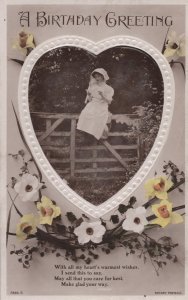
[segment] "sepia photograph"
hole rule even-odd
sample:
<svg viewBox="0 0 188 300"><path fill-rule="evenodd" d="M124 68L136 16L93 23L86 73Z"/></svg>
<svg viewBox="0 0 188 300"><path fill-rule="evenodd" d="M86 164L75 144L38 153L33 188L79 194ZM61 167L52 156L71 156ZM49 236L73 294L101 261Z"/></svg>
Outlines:
<svg viewBox="0 0 188 300"><path fill-rule="evenodd" d="M185 115L186 91L186 21L188 5L183 5L176 0L171 0L139 1L122 0L110 1L80 0L36 1L26 0L22 1L4 0L4 10L0 9L2 17L2 75L2 114L0 130L2 131L1 156L2 173L0 185L2 194L1 250L2 254L1 299L60 299L65 300L87 298L120 300L141 297L155 300L168 296L186 298L187 287L185 283L186 273L186 217L185 126L187 119Z"/></svg>
<svg viewBox="0 0 188 300"><path fill-rule="evenodd" d="M148 155L155 141L159 129L162 116L164 96L164 88L162 75L158 66L154 59L145 52L136 48L125 46L117 46L106 50L96 56L85 49L71 46L62 46L49 51L40 57L34 66L29 80L29 107L33 126L38 140L46 157L59 176L67 181L68 186L86 200L95 205L99 205L114 195L127 184L139 169Z"/></svg>

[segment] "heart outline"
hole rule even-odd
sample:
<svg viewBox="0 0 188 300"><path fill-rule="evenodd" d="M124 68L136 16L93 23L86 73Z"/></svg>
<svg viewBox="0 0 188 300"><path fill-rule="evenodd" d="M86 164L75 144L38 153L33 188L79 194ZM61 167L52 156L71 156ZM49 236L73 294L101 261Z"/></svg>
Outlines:
<svg viewBox="0 0 188 300"><path fill-rule="evenodd" d="M129 197L138 187L143 181L156 161L164 145L167 138L173 113L175 91L173 74L169 64L165 57L155 48L150 44L136 37L126 36L114 36L103 40L96 43L83 37L73 36L64 36L60 37L56 37L39 44L30 54L26 59L22 68L19 80L18 95L18 107L21 126L27 143L41 170L53 185L65 198L84 212L95 218L101 217L115 208ZM51 50L62 46L73 46L82 48L96 55L110 48L117 46L127 46L142 50L153 58L157 64L161 72L164 85L164 101L162 118L159 130L154 143L146 159L140 168L126 185L114 195L103 203L98 206L93 205L84 199L68 186L65 182L57 173L50 164L45 155L37 139L31 120L29 108L28 94L29 80L32 69L36 62L42 55Z"/></svg>

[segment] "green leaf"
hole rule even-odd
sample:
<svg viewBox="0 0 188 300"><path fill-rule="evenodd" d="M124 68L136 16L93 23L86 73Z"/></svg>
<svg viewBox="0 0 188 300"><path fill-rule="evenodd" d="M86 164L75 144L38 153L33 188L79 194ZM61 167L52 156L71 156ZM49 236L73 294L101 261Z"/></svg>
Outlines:
<svg viewBox="0 0 188 300"><path fill-rule="evenodd" d="M83 218L80 218L76 220L76 227L81 226L79 225L83 222Z"/></svg>
<svg viewBox="0 0 188 300"><path fill-rule="evenodd" d="M122 204L120 204L118 208L118 211L122 214L123 214L127 211L128 207L126 205Z"/></svg>
<svg viewBox="0 0 188 300"><path fill-rule="evenodd" d="M25 64L23 63L25 62L17 59L12 59L11 57L11 60L21 65Z"/></svg>
<svg viewBox="0 0 188 300"><path fill-rule="evenodd" d="M23 157L24 157L25 153L23 149L22 149L18 151L18 154Z"/></svg>
<svg viewBox="0 0 188 300"><path fill-rule="evenodd" d="M175 256L173 260L174 263L178 262L178 259L176 255Z"/></svg>
<svg viewBox="0 0 188 300"><path fill-rule="evenodd" d="M59 234L65 234L66 230L66 226L61 224L56 224L56 227Z"/></svg>
<svg viewBox="0 0 188 300"><path fill-rule="evenodd" d="M136 201L136 197L132 196L129 201L129 206L131 207L135 205L133 204L135 204L137 200Z"/></svg>
<svg viewBox="0 0 188 300"><path fill-rule="evenodd" d="M111 215L110 222L111 220L113 224L115 224L119 223L119 216L117 215Z"/></svg>
<svg viewBox="0 0 188 300"><path fill-rule="evenodd" d="M72 223L76 221L77 219L75 215L71 212L67 212L66 217L67 215L68 220Z"/></svg>
<svg viewBox="0 0 188 300"><path fill-rule="evenodd" d="M90 220L90 219L87 215L83 214L82 213L82 217L88 220Z"/></svg>
<svg viewBox="0 0 188 300"><path fill-rule="evenodd" d="M110 242L108 245L109 249L113 250L115 247L115 243L114 242Z"/></svg>
<svg viewBox="0 0 188 300"><path fill-rule="evenodd" d="M26 148L30 154L37 169L39 174L40 182L42 181L42 174L39 168L37 163L36 162L36 161L33 156L31 151L26 141L21 128L18 117L16 113L16 111L14 107L13 102L12 105L15 117L16 117L16 120L19 132L23 142Z"/></svg>
<svg viewBox="0 0 188 300"><path fill-rule="evenodd" d="M158 241L159 241L163 244L166 245L166 246L171 244L172 242L172 241L171 237L165 236L161 237Z"/></svg>
<svg viewBox="0 0 188 300"><path fill-rule="evenodd" d="M15 177L11 177L11 186L13 189L16 183L17 183L17 179Z"/></svg>

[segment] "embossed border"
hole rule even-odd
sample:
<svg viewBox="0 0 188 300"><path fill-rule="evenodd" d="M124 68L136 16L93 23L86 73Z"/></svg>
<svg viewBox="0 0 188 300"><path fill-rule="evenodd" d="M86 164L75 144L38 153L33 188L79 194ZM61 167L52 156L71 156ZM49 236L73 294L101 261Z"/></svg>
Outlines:
<svg viewBox="0 0 188 300"><path fill-rule="evenodd" d="M48 40L42 43L33 50L27 58L22 68L19 81L18 98L18 103L20 122L25 138L32 153L36 160L39 167L56 189L68 200L73 204L86 213L95 218L99 218L115 208L129 197L143 181L154 164L160 153L167 138L173 113L175 93L174 80L173 74L169 64L165 57L152 45L136 37L126 36L116 36L105 39L96 43L83 37L73 36L60 36ZM113 196L99 206L95 206L84 199L71 189L60 177L49 163L36 137L31 120L28 99L28 94L29 80L32 69L39 58L47 52L55 48L65 46L73 46L82 48L91 52L97 55L98 54L106 49L120 45L132 47L142 50L152 57L158 65L162 75L164 84L164 100L162 120L160 126L159 131L153 146L144 163L130 181L119 191Z"/></svg>

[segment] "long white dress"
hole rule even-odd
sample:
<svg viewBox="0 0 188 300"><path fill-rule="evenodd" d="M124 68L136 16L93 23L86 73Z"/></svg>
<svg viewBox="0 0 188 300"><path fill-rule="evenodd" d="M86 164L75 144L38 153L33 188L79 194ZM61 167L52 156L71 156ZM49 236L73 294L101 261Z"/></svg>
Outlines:
<svg viewBox="0 0 188 300"><path fill-rule="evenodd" d="M100 96L100 92L102 92L103 96L110 101L111 103L114 92L113 88L108 85L105 82L100 85L96 84L91 85L88 89L88 93L90 93L91 97L91 101L87 104L80 114L79 119L77 125L77 129L88 133L92 135L98 140L100 139L102 135L106 125L108 118L108 105L107 101L103 100L101 94Z"/></svg>

